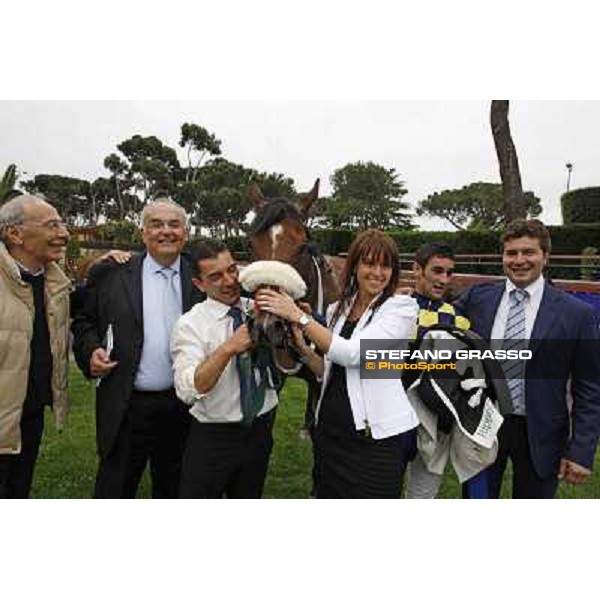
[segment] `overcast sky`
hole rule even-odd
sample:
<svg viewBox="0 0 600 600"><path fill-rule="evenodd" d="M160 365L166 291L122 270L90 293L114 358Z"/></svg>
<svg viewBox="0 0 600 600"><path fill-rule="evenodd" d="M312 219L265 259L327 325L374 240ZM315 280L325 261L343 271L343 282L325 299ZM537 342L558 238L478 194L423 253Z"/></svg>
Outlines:
<svg viewBox="0 0 600 600"><path fill-rule="evenodd" d="M135 134L154 135L177 150L181 123L192 122L202 125L222 140L223 155L229 160L264 171L279 172L293 178L299 190L308 189L319 176L323 196L330 192L329 178L333 171L349 162L370 160L395 169L409 190L405 198L413 205L431 193L480 181L499 182L498 165L490 129L488 101L241 101L4 101L0 102L0 171L12 162L29 175L52 173L91 179L108 173L102 167L103 158L115 150L118 143ZM600 143L600 101L511 101L510 126L519 157L523 186L542 198L544 220L550 224L561 223L559 196L566 190L567 162L574 163L570 188L600 185ZM439 220L417 220L424 228L451 228Z"/></svg>

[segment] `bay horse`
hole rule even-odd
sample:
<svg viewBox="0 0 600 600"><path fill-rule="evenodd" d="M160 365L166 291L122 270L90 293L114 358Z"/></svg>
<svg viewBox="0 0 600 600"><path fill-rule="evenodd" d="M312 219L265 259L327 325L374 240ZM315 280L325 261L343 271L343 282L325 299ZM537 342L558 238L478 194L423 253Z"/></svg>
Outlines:
<svg viewBox="0 0 600 600"><path fill-rule="evenodd" d="M262 260L277 260L293 266L305 281L307 288L306 296L302 300L310 304L311 308L324 317L328 306L340 297L340 290L337 274L327 258L319 253L317 245L310 241L310 235L306 224L311 208L318 197L319 180L318 178L310 192L300 195L295 202L283 197L275 198L265 198L260 188L254 181L248 189L248 196L254 208L255 216L249 228L248 239L251 261ZM284 369L284 373L297 375L308 382L308 395L305 414L305 428L311 433L314 422L314 412L320 393L320 385L308 368L297 368ZM273 323L273 327L282 331L286 326L281 323ZM286 360L282 358L281 363L285 364Z"/></svg>

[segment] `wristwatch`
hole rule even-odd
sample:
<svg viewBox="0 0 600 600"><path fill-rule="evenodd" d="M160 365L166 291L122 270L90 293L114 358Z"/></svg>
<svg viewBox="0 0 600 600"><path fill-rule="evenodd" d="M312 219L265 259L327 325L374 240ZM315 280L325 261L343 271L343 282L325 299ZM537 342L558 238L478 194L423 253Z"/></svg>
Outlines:
<svg viewBox="0 0 600 600"><path fill-rule="evenodd" d="M312 320L313 322L313 317L304 313L298 320L298 323L301 327L303 331Z"/></svg>

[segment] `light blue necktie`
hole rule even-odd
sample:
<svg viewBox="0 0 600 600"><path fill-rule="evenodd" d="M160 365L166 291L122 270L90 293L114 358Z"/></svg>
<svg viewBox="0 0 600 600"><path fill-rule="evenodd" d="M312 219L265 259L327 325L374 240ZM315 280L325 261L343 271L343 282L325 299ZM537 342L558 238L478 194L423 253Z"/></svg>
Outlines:
<svg viewBox="0 0 600 600"><path fill-rule="evenodd" d="M178 288L179 284L178 276L178 272L168 266L159 271L163 279L162 304L162 313L164 316L164 321L168 340L169 340L175 323L182 313L181 306L181 301Z"/></svg>
<svg viewBox="0 0 600 600"><path fill-rule="evenodd" d="M527 342L525 332L525 300L529 295L527 291L517 288L510 292L509 299L509 307L502 348L506 350L522 350L527 348ZM525 365L524 361L516 359L508 359L501 362L513 404L513 414L520 415L526 415L525 400L524 377Z"/></svg>

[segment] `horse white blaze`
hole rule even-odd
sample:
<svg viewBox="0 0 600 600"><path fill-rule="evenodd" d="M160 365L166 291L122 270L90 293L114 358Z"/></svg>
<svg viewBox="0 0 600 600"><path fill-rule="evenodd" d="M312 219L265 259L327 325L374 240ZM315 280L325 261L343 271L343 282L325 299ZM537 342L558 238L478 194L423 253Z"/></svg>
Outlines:
<svg viewBox="0 0 600 600"><path fill-rule="evenodd" d="M278 244L278 239L283 233L283 226L280 224L274 224L270 229L270 236L272 241L271 256L272 259L275 259L275 255Z"/></svg>

